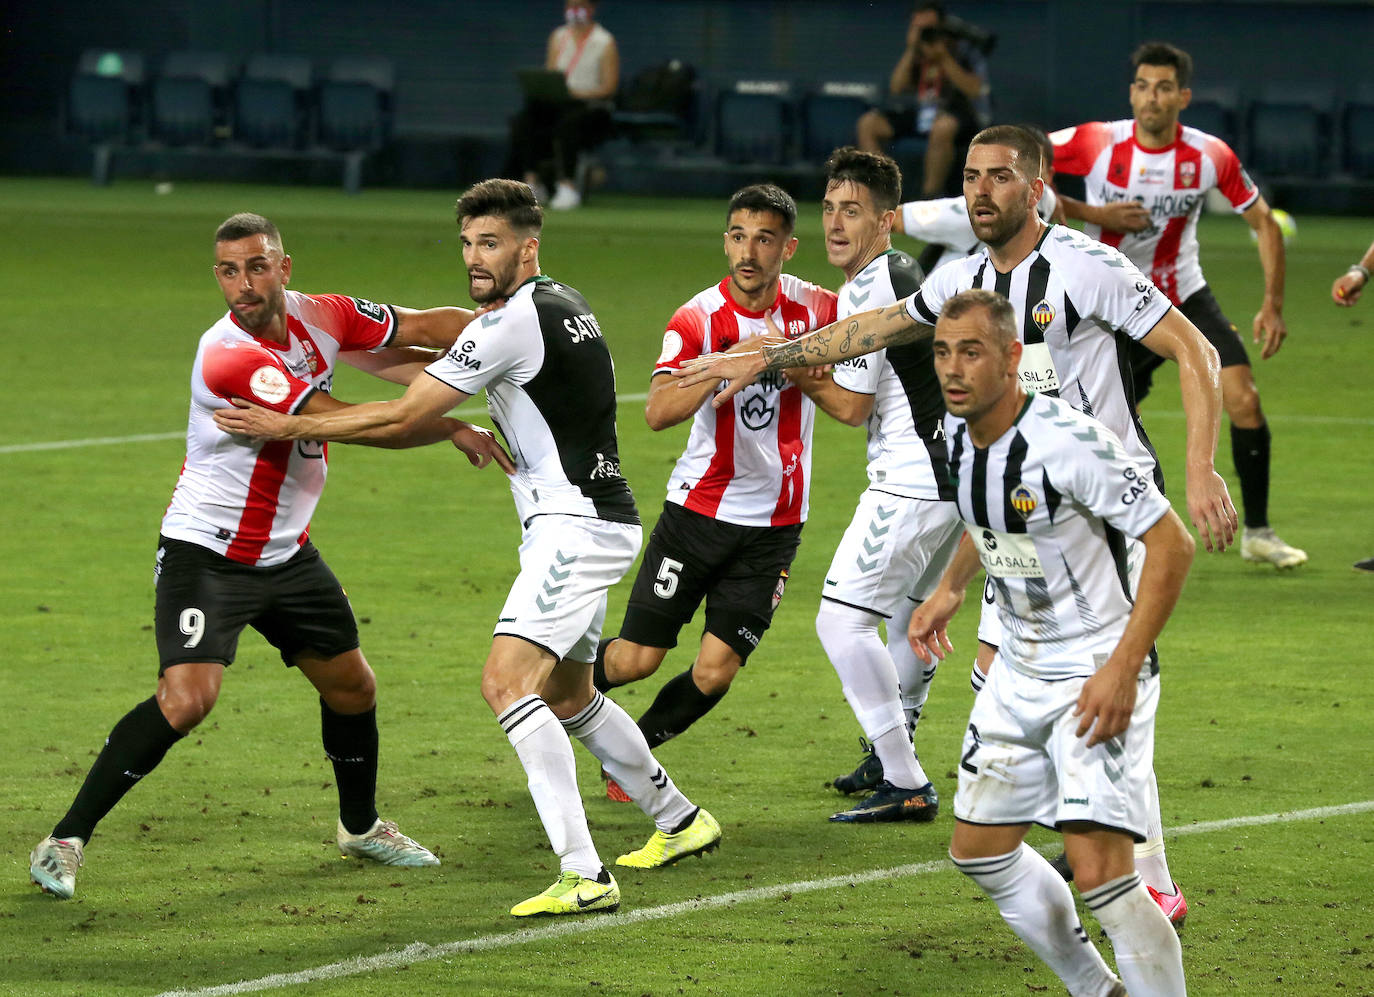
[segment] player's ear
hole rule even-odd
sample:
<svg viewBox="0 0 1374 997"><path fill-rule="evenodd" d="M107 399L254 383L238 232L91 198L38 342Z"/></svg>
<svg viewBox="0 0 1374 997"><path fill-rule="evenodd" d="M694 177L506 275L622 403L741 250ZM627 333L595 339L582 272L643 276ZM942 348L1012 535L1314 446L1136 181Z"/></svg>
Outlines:
<svg viewBox="0 0 1374 997"><path fill-rule="evenodd" d="M1192 93L1191 88L1187 87L1180 88L1180 110L1186 109L1190 105Z"/></svg>
<svg viewBox="0 0 1374 997"><path fill-rule="evenodd" d="M284 285L289 283L292 269L292 258L288 255L284 255L282 261L281 267L282 277L282 282Z"/></svg>
<svg viewBox="0 0 1374 997"><path fill-rule="evenodd" d="M795 253L800 241L796 236L791 236L787 241L785 245L782 257L784 261L790 260Z"/></svg>
<svg viewBox="0 0 1374 997"><path fill-rule="evenodd" d="M896 209L883 212L880 216L879 221L879 229L880 233L886 236L890 236L897 216Z"/></svg>
<svg viewBox="0 0 1374 997"><path fill-rule="evenodd" d="M1014 379L1018 377L1019 365L1023 350L1023 344L1018 340L1012 340L1008 346L1008 356L1010 376Z"/></svg>

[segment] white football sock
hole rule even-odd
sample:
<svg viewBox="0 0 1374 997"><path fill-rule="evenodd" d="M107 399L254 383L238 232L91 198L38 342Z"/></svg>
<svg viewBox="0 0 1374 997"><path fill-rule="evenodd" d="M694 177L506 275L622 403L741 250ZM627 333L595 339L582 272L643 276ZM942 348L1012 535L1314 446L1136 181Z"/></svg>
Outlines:
<svg viewBox="0 0 1374 997"><path fill-rule="evenodd" d="M907 633L911 615L919 603L907 597L901 603L887 624L887 650L894 663L897 673L901 700L909 729L913 737L929 694L929 690L937 669L938 661L926 664L917 657L907 637Z"/></svg>
<svg viewBox="0 0 1374 997"><path fill-rule="evenodd" d="M1168 919L1148 894L1138 873L1133 872L1082 894L1084 902L1098 920L1110 939L1120 975L1132 997L1176 997L1187 994L1179 939Z"/></svg>
<svg viewBox="0 0 1374 997"><path fill-rule="evenodd" d="M596 691L590 704L575 716L562 722L564 729L579 740L601 763L606 772L646 814L653 818L658 829L668 833L692 816L697 809L678 789L653 756L644 735L631 717L615 702Z"/></svg>
<svg viewBox="0 0 1374 997"><path fill-rule="evenodd" d="M1162 817L1155 774L1151 768L1146 791L1147 813L1146 840L1134 846L1134 865L1143 882L1163 894L1172 895L1176 892L1167 861L1163 836Z"/></svg>
<svg viewBox="0 0 1374 997"><path fill-rule="evenodd" d="M920 788L930 781L917 763L907 732L895 666L878 632L880 616L823 599L816 620L817 634L842 683L842 691L883 766L883 779L906 790Z"/></svg>
<svg viewBox="0 0 1374 997"><path fill-rule="evenodd" d="M1017 850L1000 856L974 859L952 859L956 868L973 879L996 904L1002 916L1018 937L1056 973L1075 997L1099 997L1109 993L1117 980L1093 945L1078 918L1070 889L1045 858L1023 842Z"/></svg>
<svg viewBox="0 0 1374 997"><path fill-rule="evenodd" d="M553 850L559 856L561 869L574 871L586 878L596 878L604 868L592 842L576 780L575 761L570 740L555 715L540 697L531 694L514 703L498 719L526 771L529 790Z"/></svg>

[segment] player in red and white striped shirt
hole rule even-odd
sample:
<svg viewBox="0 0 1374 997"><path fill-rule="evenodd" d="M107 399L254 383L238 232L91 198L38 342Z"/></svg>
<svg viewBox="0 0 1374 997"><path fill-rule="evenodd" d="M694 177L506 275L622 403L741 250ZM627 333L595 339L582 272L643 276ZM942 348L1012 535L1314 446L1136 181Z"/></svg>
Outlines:
<svg viewBox="0 0 1374 997"><path fill-rule="evenodd" d="M1133 54L1134 75L1129 94L1134 118L1109 122L1091 122L1053 133L1055 172L1084 176L1087 204L1064 197L1067 216L1084 220L1088 234L1120 250L1159 287L1216 347L1221 357L1223 401L1231 426L1233 460L1240 480L1245 526L1240 550L1243 558L1288 569L1306 562L1307 554L1280 539L1269 526L1270 434L1243 340L1214 298L1200 268L1197 223L1209 190L1216 188L1255 231L1265 282L1264 299L1252 323L1254 342L1262 343L1263 360L1276 354L1288 332L1282 315L1285 269L1283 237L1271 210L1227 144L1214 136L1180 124L1179 117L1190 101L1191 56L1170 44L1148 42ZM1131 349L1137 403L1148 393L1152 371L1163 361L1145 349Z"/></svg>
<svg viewBox="0 0 1374 997"><path fill-rule="evenodd" d="M767 184L743 188L730 199L724 242L730 275L681 306L669 322L652 378L645 416L656 431L693 420L688 444L670 476L664 510L647 544L619 636L602 641L596 665L596 683L603 690L652 675L677 641L678 634L705 599L705 631L693 666L668 682L639 723L651 747L679 734L718 703L769 625L782 594L808 508L814 404L798 386L804 371L764 375L720 408L712 407L713 385L683 390L672 372L704 354L748 348L767 332L765 315L790 339L835 321L836 294L780 271L795 251L796 203L780 188Z"/></svg>
<svg viewBox="0 0 1374 997"><path fill-rule="evenodd" d="M374 675L359 647L357 626L344 591L308 538L309 523L325 482L326 447L306 441L267 442L231 435L217 428L211 414L235 396L284 412L322 412L344 405L327 394L339 358L388 380L407 383L433 355L400 347L449 347L474 313L457 307L414 311L338 295L307 295L286 289L292 270L276 226L261 215L238 214L223 222L216 234L214 270L230 311L202 336L193 366L186 460L163 522L157 560L156 633L160 662L157 692L118 721L66 815L31 855L31 877L43 890L65 899L74 893L75 874L96 824L213 708L242 630L251 625L309 680L320 695L323 745L333 764L341 806L336 838L343 853L392 865L438 865L438 858L376 815L375 793L378 752ZM429 421L393 447L451 439L480 466L501 450L490 433L448 418Z"/></svg>

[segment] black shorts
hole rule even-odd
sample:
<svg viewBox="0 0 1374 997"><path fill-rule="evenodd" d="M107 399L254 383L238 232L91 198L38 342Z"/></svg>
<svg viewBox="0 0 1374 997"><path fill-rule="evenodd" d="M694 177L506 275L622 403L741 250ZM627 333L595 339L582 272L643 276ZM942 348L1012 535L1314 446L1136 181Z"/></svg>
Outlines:
<svg viewBox="0 0 1374 997"><path fill-rule="evenodd" d="M646 546L640 569L634 582L620 636L635 643L656 648L675 648L679 632L706 599L705 630L726 643L744 660L756 648L784 592L788 572L799 545L802 526L752 527L726 523L667 502Z"/></svg>
<svg viewBox="0 0 1374 997"><path fill-rule="evenodd" d="M186 662L217 662L228 666L235 658L239 634L250 625L280 652L283 662L291 667L297 654L307 649L329 659L359 647L357 625L344 590L315 547L308 542L285 564L263 567L240 564L197 544L160 537L156 571L155 628L161 672L170 666Z"/></svg>
<svg viewBox="0 0 1374 997"><path fill-rule="evenodd" d="M1221 367L1249 366L1248 354L1242 338L1234 324L1225 316L1209 287L1204 286L1178 306L1181 313L1199 329L1210 344L1218 351ZM1166 359L1133 340L1130 351L1136 403L1142 401L1151 390L1153 372L1164 363Z"/></svg>

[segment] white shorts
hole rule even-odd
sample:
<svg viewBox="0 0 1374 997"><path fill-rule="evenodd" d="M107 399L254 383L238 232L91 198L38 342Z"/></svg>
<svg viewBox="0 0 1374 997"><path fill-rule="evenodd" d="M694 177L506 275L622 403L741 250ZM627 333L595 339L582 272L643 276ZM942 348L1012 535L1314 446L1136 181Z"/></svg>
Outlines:
<svg viewBox="0 0 1374 997"><path fill-rule="evenodd" d="M995 600L993 583L990 578L985 578L980 619L977 635L978 640L993 647L1000 647L1002 638L1002 629ZM1144 545L1138 539L1127 537L1127 564L1128 580L1133 594L1138 588L1144 561Z"/></svg>
<svg viewBox="0 0 1374 997"><path fill-rule="evenodd" d="M904 598L911 597L919 601L927 597L938 582L964 530L954 503L904 497L868 489L861 496L853 517L835 553L823 586L822 597L890 619Z"/></svg>
<svg viewBox="0 0 1374 997"><path fill-rule="evenodd" d="M1137 842L1144 840L1147 823L1147 788L1152 769L1155 717L1159 694L1158 676L1144 677L1138 683L1136 705L1126 733L1090 749L1075 733L1080 719L1072 715L1086 677L1050 682L1025 675L1008 666L999 655L993 662L986 684L975 700L962 748L954 807L956 818L973 824L1002 825L1033 822L1056 829L1066 822L1089 822L1130 834Z"/></svg>
<svg viewBox="0 0 1374 997"><path fill-rule="evenodd" d="M519 552L521 570L512 587L492 635L518 636L548 650L558 658L593 662L604 622L608 589L619 581L633 565L642 543L642 528L637 524L616 523L593 518L565 515L542 515L534 517L524 531Z"/></svg>

